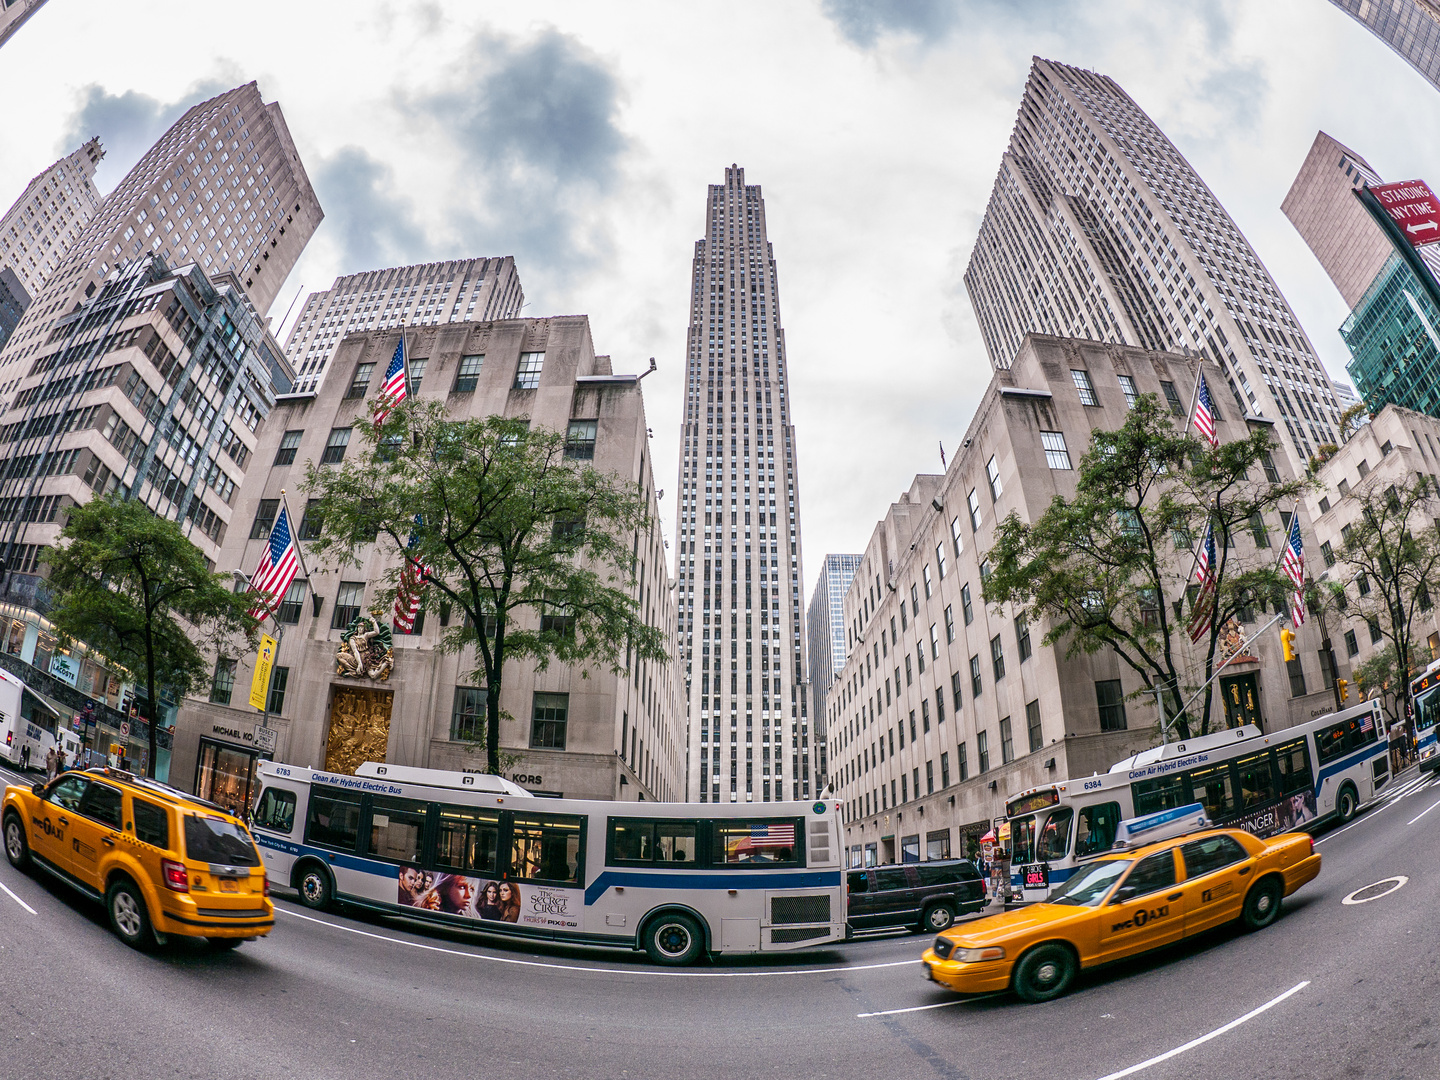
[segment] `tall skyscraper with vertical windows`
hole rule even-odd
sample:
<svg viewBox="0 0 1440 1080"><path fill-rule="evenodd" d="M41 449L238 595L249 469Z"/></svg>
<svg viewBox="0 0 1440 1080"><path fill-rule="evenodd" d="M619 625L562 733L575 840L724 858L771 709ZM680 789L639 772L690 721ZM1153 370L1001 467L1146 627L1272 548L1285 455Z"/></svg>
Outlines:
<svg viewBox="0 0 1440 1080"><path fill-rule="evenodd" d="M815 767L817 790L824 788L828 769L826 715L825 703L828 690L844 666L849 651L845 631L844 600L863 557L857 554L827 554L806 611L809 683L816 750Z"/></svg>
<svg viewBox="0 0 1440 1080"><path fill-rule="evenodd" d="M760 186L744 184L744 169L731 165L722 184L708 187L706 236L696 243L693 260L677 535L677 571L688 712L688 798L694 801L756 802L810 797L816 790L812 774L810 717L804 681L800 543L795 437L788 403L787 353L778 310L778 283Z"/></svg>
<svg viewBox="0 0 1440 1080"><path fill-rule="evenodd" d="M406 326L432 326L444 323L490 321L518 318L525 301L512 256L448 261L370 271L338 277L329 289L310 294L288 340L287 351L298 372L297 392L315 392L340 341L350 332Z"/></svg>
<svg viewBox="0 0 1440 1080"><path fill-rule="evenodd" d="M1283 419L1283 442L1300 470L1323 444L1338 443L1338 407L1327 375L1283 296L1232 219L1176 147L1112 78L1036 57L964 279L993 365L1006 369L1029 331L1134 345L1154 350L1202 353L1222 366L1231 396L1216 395L1219 407Z"/></svg>
<svg viewBox="0 0 1440 1080"><path fill-rule="evenodd" d="M48 277L60 264L70 246L103 200L92 179L104 152L97 138L93 138L81 147L55 162L29 182L21 195L0 219L0 266L11 268L29 296L37 296Z"/></svg>
<svg viewBox="0 0 1440 1080"><path fill-rule="evenodd" d="M1440 4L1433 0L1330 0L1334 5L1344 11L1384 42L1436 88L1440 90Z"/></svg>

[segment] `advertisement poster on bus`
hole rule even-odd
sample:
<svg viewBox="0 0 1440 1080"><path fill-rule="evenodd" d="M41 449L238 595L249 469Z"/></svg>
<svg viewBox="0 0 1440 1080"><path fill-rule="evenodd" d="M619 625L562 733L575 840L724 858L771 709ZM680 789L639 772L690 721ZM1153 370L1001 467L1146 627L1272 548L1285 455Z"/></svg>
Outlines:
<svg viewBox="0 0 1440 1080"><path fill-rule="evenodd" d="M580 890L432 872L414 867L401 867L398 876L398 904L480 921L503 922L548 929L579 929L583 895Z"/></svg>
<svg viewBox="0 0 1440 1080"><path fill-rule="evenodd" d="M1226 825L1241 828L1261 838L1299 829L1307 822L1314 820L1318 815L1316 799L1312 790L1308 790L1280 798L1278 802L1265 807L1247 812L1237 818L1227 821Z"/></svg>

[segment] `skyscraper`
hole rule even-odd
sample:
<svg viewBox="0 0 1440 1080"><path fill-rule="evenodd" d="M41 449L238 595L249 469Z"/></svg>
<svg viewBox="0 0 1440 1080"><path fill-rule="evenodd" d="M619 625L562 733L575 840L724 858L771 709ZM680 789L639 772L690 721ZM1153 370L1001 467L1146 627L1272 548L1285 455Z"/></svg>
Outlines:
<svg viewBox="0 0 1440 1080"><path fill-rule="evenodd" d="M93 181L96 169L104 154L97 137L54 163L30 181L20 196L0 220L0 265L11 268L30 297L38 295L50 274L58 267L66 252L96 211L103 199Z"/></svg>
<svg viewBox="0 0 1440 1080"><path fill-rule="evenodd" d="M290 335L286 348L298 371L297 391L315 391L337 346L347 333L372 329L518 318L525 301L512 256L499 258L473 258L370 271L337 278L329 290L311 293Z"/></svg>
<svg viewBox="0 0 1440 1080"><path fill-rule="evenodd" d="M1388 45L1436 88L1440 90L1440 4L1433 0L1330 0L1334 5L1350 15Z"/></svg>
<svg viewBox="0 0 1440 1080"><path fill-rule="evenodd" d="M677 576L688 713L688 798L701 801L763 801L812 795L810 719L803 683L805 644L801 631L801 563L795 440L789 409L786 348L778 310L778 283L760 186L744 184L744 169L731 165L722 184L709 186L705 237L696 243L693 260L691 317L687 338L686 392L680 466L680 504L677 529Z"/></svg>
<svg viewBox="0 0 1440 1080"><path fill-rule="evenodd" d="M846 594L863 557L856 554L827 554L807 608L808 672L816 749L815 766L817 789L823 789L827 774L827 741L825 700L828 689L843 668L848 652L845 630L844 602Z"/></svg>
<svg viewBox="0 0 1440 1080"><path fill-rule="evenodd" d="M57 321L65 319L116 269L154 251L175 268L194 261L210 279L230 270L262 318L323 216L277 102L265 103L253 81L190 108L140 160L94 214L42 288L0 356L0 404L7 402L20 376L30 369Z"/></svg>
<svg viewBox="0 0 1440 1080"><path fill-rule="evenodd" d="M994 367L1007 368L1028 331L1129 344L1155 350L1200 352L1221 365L1234 399L1219 406L1283 419L1287 446L1296 469L1302 469L1320 445L1337 442L1338 403L1314 351L1277 287L1234 222L1175 146L1113 79L1036 57L964 279Z"/></svg>

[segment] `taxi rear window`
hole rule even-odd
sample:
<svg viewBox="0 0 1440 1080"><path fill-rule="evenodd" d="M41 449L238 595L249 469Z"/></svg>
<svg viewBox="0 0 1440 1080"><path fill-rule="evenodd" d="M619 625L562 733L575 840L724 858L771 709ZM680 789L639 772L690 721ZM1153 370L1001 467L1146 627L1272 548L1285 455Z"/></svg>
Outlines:
<svg viewBox="0 0 1440 1080"><path fill-rule="evenodd" d="M233 866L252 867L260 865L259 854L247 834L239 827L223 819L186 815L184 826L187 856L192 860Z"/></svg>
<svg viewBox="0 0 1440 1080"><path fill-rule="evenodd" d="M169 816L164 808L137 798L132 798L133 819L136 838L141 842L166 850L170 849L169 834Z"/></svg>

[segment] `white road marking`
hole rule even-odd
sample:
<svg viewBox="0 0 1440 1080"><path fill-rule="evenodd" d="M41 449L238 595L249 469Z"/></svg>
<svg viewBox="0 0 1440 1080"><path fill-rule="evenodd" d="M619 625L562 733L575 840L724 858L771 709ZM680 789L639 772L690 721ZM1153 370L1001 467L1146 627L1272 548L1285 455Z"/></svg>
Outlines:
<svg viewBox="0 0 1440 1080"><path fill-rule="evenodd" d="M1002 991L979 996L956 999L933 1004L904 1008L857 1014L857 1018L868 1018L917 1012L964 1004L972 1003L1002 996Z"/></svg>
<svg viewBox="0 0 1440 1080"><path fill-rule="evenodd" d="M653 970L641 968L614 968L559 964L495 956L487 954L426 944L375 933L295 912L276 906L277 913L373 939L392 943L420 950L503 964L550 969L558 971L641 976L711 978L731 978L831 974L917 965L917 959L873 964L770 971L736 971L732 972Z"/></svg>
<svg viewBox="0 0 1440 1080"><path fill-rule="evenodd" d="M1314 841L1318 845L1336 837L1353 828L1373 818L1413 794L1435 782L1433 778L1426 782L1405 792L1377 807L1371 809L1349 824Z"/></svg>
<svg viewBox="0 0 1440 1080"><path fill-rule="evenodd" d="M1407 825L1412 825L1438 806L1440 806L1440 801L1438 801L1429 807L1407 823Z"/></svg>
<svg viewBox="0 0 1440 1080"><path fill-rule="evenodd" d="M1342 899L1342 904L1349 905L1357 905L1369 902L1389 895L1408 883L1408 877L1403 875L1396 875L1357 889ZM1373 896L1357 899L1358 894L1376 886L1385 884L1394 882L1391 887Z"/></svg>
<svg viewBox="0 0 1440 1080"><path fill-rule="evenodd" d="M7 886L0 882L0 889L10 896L16 903L33 915L38 914L36 910L27 903L16 894Z"/></svg>
<svg viewBox="0 0 1440 1080"><path fill-rule="evenodd" d="M1240 1017L1210 1032L1165 1053L1119 1071L1104 1076L1099 1080L1118 1080L1180 1055L1228 1032L1271 1009L1309 985L1310 981L1306 980Z"/></svg>

